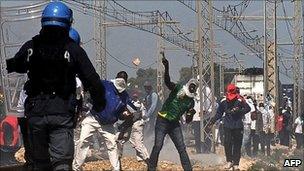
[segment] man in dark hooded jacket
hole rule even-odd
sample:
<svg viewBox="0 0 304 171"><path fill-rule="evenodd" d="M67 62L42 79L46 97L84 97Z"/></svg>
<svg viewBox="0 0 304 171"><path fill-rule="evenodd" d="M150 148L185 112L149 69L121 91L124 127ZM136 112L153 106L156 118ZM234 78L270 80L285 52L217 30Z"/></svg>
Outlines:
<svg viewBox="0 0 304 171"><path fill-rule="evenodd" d="M242 120L245 114L249 112L250 108L248 104L243 100L238 97L240 97L237 91L237 87L233 84L228 84L226 92L227 90L226 96L220 103L216 114L211 120L209 127L215 123L218 120L222 118L224 129L224 145L226 157L227 165L225 169L233 169L238 170L238 167L241 155L241 150L243 135L243 122Z"/></svg>

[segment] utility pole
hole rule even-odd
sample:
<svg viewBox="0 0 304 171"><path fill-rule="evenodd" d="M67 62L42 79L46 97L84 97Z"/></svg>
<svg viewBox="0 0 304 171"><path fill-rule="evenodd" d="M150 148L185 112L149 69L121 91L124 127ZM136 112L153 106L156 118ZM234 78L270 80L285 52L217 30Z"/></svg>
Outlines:
<svg viewBox="0 0 304 171"><path fill-rule="evenodd" d="M210 141L211 139L213 149L214 151L214 139L210 136L210 132L207 129L207 125L209 124L210 120L214 114L215 110L214 85L214 44L215 46L214 40L212 22L213 18L212 1L208 0L208 2L203 5L201 1L196 1L197 21L198 50L197 51L198 64L199 86L200 105L201 121L200 126L201 124L201 139L204 143L207 137ZM214 128L213 130L213 136L214 134ZM203 19L203 14L205 16Z"/></svg>
<svg viewBox="0 0 304 171"><path fill-rule="evenodd" d="M294 0L294 58L293 71L294 83L293 87L294 87L293 93L294 97L293 102L293 109L294 119L301 114L302 110L301 103L301 81L300 83L301 77L301 67L300 60L302 56L302 48L301 44L302 40L302 29L303 25L302 20L302 7L301 0Z"/></svg>
<svg viewBox="0 0 304 171"><path fill-rule="evenodd" d="M94 29L95 47L95 51L96 57L95 55L96 66L96 70L102 79L106 79L107 73L107 68L106 49L106 26L101 23L106 23L105 15L106 1L94 0L94 5L99 9L96 9L96 13L94 19Z"/></svg>
<svg viewBox="0 0 304 171"><path fill-rule="evenodd" d="M302 77L302 87L303 91L301 91L301 98L299 99L304 98L304 55L302 52L302 59L303 61L302 68L303 66L302 70L303 68ZM303 0L301 1L302 3L302 39L304 39L304 2ZM304 44L302 44L302 50L304 50ZM303 102L302 104L302 100L300 104L302 106ZM302 107L302 112L303 112L303 108Z"/></svg>
<svg viewBox="0 0 304 171"><path fill-rule="evenodd" d="M204 142L205 142L204 136L205 132L202 128L204 128L204 124L203 120L204 120L202 112L203 110L203 103L202 98L203 100L203 93L202 95L203 89L203 70L202 72L203 64L202 66L203 60L203 56L202 52L203 48L203 44L202 29L204 28L202 25L202 6L201 2L197 0L196 2L197 20L197 60L198 74L199 82L199 86L200 110L200 121L201 141Z"/></svg>
<svg viewBox="0 0 304 171"><path fill-rule="evenodd" d="M171 35L170 32L165 32L165 26L178 24L178 22L173 20L169 20L160 13L156 13L151 16L149 20L146 19L148 18L142 17L144 18L133 17L128 20L125 18L123 19L127 21L120 21L122 20L111 22L102 22L102 26L107 27L117 27L128 26L132 25L133 26L140 27L141 29L148 28L153 28L155 27L159 29L153 29L148 31L158 35L157 40L157 56L156 54L157 62L157 92L161 101L165 100L164 99L164 91L163 80L164 68L162 62L162 56L161 52L164 52L165 48L164 44L164 40L168 35L169 37L167 38L173 41L177 41L177 44L179 40L174 38L172 33ZM120 11L115 11L112 13L119 14L121 14L116 16L129 16L129 14L127 13L120 13ZM179 44L183 44L190 48L193 48L193 46L190 46L191 44L182 43ZM102 60L103 64L102 66L106 66L106 61L107 60ZM104 71L103 73L105 73L106 69L107 68L103 67ZM98 56L101 53L97 53ZM104 54L104 59L105 59L105 55ZM99 50L96 51L99 52ZM105 40L105 35L104 38Z"/></svg>
<svg viewBox="0 0 304 171"><path fill-rule="evenodd" d="M211 90L210 94L205 94L206 97L205 100L207 99L211 101L211 106L208 106L208 109L206 109L207 112L209 112L208 110L210 107L211 109L211 116L208 120L208 124L209 123L212 117L215 116L215 92L214 94L215 88L215 79L214 81L215 76L214 56L214 49L215 43L214 38L213 25L212 20L213 22L213 11L212 0L208 0L208 27L210 39L209 40L209 51L210 51L205 57L207 64L205 68L204 67L205 72L207 72L209 76L210 86L210 90ZM215 152L215 129L212 129L212 141L212 151ZM209 84L207 82L206 86L207 88ZM205 129L207 128L205 127L204 127ZM209 60L208 58L209 55Z"/></svg>
<svg viewBox="0 0 304 171"><path fill-rule="evenodd" d="M220 89L219 91L220 97L223 97L225 90L224 80L225 78L225 65L224 65L226 62L225 58L220 58L220 63L219 70L220 76L219 74L220 80Z"/></svg>
<svg viewBox="0 0 304 171"><path fill-rule="evenodd" d="M199 47L198 40L199 42L198 35L198 28L195 28L194 31L193 40L195 40L194 49L195 49L192 58L192 72L193 78L198 78L199 73L198 70L198 45Z"/></svg>
<svg viewBox="0 0 304 171"><path fill-rule="evenodd" d="M264 5L264 60L264 102L269 105L272 101L276 104L274 110L276 115L278 113L279 101L279 97L278 86L279 88L278 80L279 76L278 75L277 52L277 39L276 24L276 20L277 12L276 14L278 0L265 0Z"/></svg>
<svg viewBox="0 0 304 171"><path fill-rule="evenodd" d="M164 90L163 83L164 67L162 63L162 57L163 57L161 53L164 52L164 45L163 38L161 37L164 33L164 22L161 16L159 14L158 16L158 21L157 25L159 30L159 35L162 35L157 37L157 91L160 101L163 102L164 100Z"/></svg>

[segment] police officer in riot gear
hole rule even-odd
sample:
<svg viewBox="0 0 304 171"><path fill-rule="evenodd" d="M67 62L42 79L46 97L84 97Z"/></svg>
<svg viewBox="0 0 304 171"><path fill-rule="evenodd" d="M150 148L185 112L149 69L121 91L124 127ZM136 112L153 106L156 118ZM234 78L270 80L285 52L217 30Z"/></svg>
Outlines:
<svg viewBox="0 0 304 171"><path fill-rule="evenodd" d="M77 74L82 82L86 90L90 91L91 97L93 101L93 109L96 111L101 111L105 105L104 94L104 89L99 77L95 70L86 53L82 48L69 37L69 32L72 21L72 11L63 2L50 2L43 11L41 20L42 28L39 34L23 45L16 55L12 58L7 60L7 69L8 73L14 72L23 73L27 73L28 79L25 88L28 97L25 102L25 113L28 119L29 125L29 133L30 145L33 150L34 170L72 170L72 163L74 154L73 127L75 108L75 91L76 87L75 76Z"/></svg>
<svg viewBox="0 0 304 171"><path fill-rule="evenodd" d="M76 29L75 29L71 27L69 31L69 36L73 41L74 39L75 43L78 43L76 44L80 45L81 39L79 34Z"/></svg>

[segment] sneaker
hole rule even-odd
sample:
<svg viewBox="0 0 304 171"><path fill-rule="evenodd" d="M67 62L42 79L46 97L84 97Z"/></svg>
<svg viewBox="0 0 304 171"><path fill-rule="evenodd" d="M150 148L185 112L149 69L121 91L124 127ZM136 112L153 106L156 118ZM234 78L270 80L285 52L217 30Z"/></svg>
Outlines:
<svg viewBox="0 0 304 171"><path fill-rule="evenodd" d="M239 171L240 169L239 170L239 165L235 165L232 167L234 171Z"/></svg>
<svg viewBox="0 0 304 171"><path fill-rule="evenodd" d="M224 169L229 169L233 167L233 163L232 162L228 162Z"/></svg>

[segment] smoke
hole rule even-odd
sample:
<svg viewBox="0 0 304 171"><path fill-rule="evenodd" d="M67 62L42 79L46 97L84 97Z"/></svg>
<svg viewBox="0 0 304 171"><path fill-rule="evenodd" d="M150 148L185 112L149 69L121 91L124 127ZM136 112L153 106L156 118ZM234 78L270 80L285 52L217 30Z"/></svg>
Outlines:
<svg viewBox="0 0 304 171"><path fill-rule="evenodd" d="M221 165L225 162L225 158L222 156L215 154L197 154L192 150L191 152L191 149L187 148L187 151L192 164L198 164L202 166L212 166ZM168 161L172 162L176 164L181 164L179 154L174 144L168 134L165 138L162 149L159 156L159 161ZM129 142L125 143L124 148L123 155L126 156L130 156L134 157L136 156L135 149L133 149ZM154 136L150 136L148 137L144 137L144 144L146 147L150 155L154 144Z"/></svg>
<svg viewBox="0 0 304 171"><path fill-rule="evenodd" d="M178 152L169 136L167 135L164 140L163 147L160 153L159 160L160 161L164 160L165 161L170 161L175 163L180 164L180 160ZM147 138L146 137L145 144L150 154L154 145L154 136L151 136Z"/></svg>

